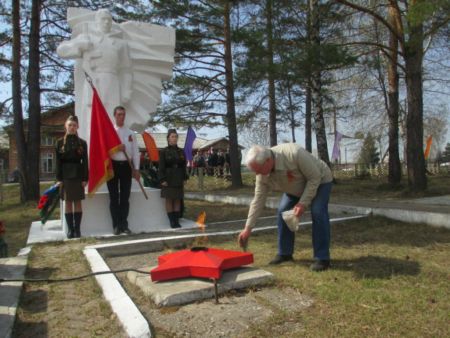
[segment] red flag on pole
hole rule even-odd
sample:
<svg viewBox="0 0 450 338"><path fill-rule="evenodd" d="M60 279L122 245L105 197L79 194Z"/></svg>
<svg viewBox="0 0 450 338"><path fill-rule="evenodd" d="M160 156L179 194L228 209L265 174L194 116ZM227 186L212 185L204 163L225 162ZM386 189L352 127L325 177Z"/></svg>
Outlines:
<svg viewBox="0 0 450 338"><path fill-rule="evenodd" d="M159 160L159 152L154 139L149 132L145 131L144 131L142 135L149 157L150 161L154 162L158 162Z"/></svg>
<svg viewBox="0 0 450 338"><path fill-rule="evenodd" d="M90 146L89 147L89 174L88 191L89 195L94 194L99 187L114 176L111 159L110 156L120 150L117 148L121 145L121 141L101 101L95 88L93 88L93 93L91 119Z"/></svg>

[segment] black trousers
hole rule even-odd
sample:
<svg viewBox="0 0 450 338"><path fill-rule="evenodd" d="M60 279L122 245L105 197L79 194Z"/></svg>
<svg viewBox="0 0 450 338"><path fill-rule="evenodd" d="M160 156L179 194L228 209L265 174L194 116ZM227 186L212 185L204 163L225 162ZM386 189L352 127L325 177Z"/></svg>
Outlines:
<svg viewBox="0 0 450 338"><path fill-rule="evenodd" d="M114 173L114 177L106 183L107 185L110 197L110 208L113 224L113 228L117 228L122 231L128 228L128 222L127 220L129 212L129 201L132 179L132 171L128 161L112 161Z"/></svg>

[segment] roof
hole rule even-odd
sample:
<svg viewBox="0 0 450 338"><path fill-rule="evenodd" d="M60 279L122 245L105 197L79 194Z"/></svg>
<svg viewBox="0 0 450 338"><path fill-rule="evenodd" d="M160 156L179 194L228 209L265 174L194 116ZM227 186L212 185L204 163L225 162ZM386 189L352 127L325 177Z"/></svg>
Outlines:
<svg viewBox="0 0 450 338"><path fill-rule="evenodd" d="M49 129L49 130L54 129L60 129L60 125L55 127L54 125L48 125L44 124L45 118L54 116L56 114L65 113L70 115L74 114L74 102L71 102L64 105L47 110L48 111L41 112L41 128L46 130ZM13 130L14 124L11 124L4 127L4 130L8 132L13 132ZM24 127L27 127L28 122L29 118L24 118L23 123L24 121Z"/></svg>
<svg viewBox="0 0 450 338"><path fill-rule="evenodd" d="M202 150L206 150L212 147L214 148L214 144L215 145L221 142L225 142L228 143L229 141L229 139L225 137L220 137L222 138L218 138L211 140L210 140L201 145L200 149ZM237 146L241 149L244 149L244 147L240 145Z"/></svg>
<svg viewBox="0 0 450 338"><path fill-rule="evenodd" d="M154 138L157 148L160 149L167 147L168 143L167 142L167 133L150 133L153 138ZM201 138L198 137L194 140L193 149L198 149L206 142L208 142L208 140ZM179 133L178 136L178 146L180 147L184 147L185 142L186 138L186 134L183 134ZM145 145L143 139L142 134L138 133L136 136L138 143L139 148L145 148Z"/></svg>
<svg viewBox="0 0 450 338"><path fill-rule="evenodd" d="M203 139L205 138L196 137L195 141L194 139L193 149L208 149L213 146L219 142L230 142L227 138L223 137L211 140ZM157 148L160 149L167 147L167 133L150 133L153 138L154 138ZM186 133L178 133L178 146L182 148L184 146L186 138ZM141 134L138 133L136 136L138 143L139 148L146 148ZM242 149L244 147L240 146L238 147Z"/></svg>

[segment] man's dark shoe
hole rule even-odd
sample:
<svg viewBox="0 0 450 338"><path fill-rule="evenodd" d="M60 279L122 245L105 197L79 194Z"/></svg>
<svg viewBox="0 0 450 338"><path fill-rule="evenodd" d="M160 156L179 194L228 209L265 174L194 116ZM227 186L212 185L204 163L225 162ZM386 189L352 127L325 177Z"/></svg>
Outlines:
<svg viewBox="0 0 450 338"><path fill-rule="evenodd" d="M114 235L120 235L120 233L121 233L119 228L118 227L114 227L113 231Z"/></svg>
<svg viewBox="0 0 450 338"><path fill-rule="evenodd" d="M124 228L126 229L122 230L122 233L124 233L128 235L132 233L130 229L129 228Z"/></svg>
<svg viewBox="0 0 450 338"><path fill-rule="evenodd" d="M281 263L289 261L293 261L293 256L291 255L277 255L273 260L268 263L271 265L277 265Z"/></svg>
<svg viewBox="0 0 450 338"><path fill-rule="evenodd" d="M323 271L327 270L330 266L330 260L316 260L310 267L311 270L317 272Z"/></svg>

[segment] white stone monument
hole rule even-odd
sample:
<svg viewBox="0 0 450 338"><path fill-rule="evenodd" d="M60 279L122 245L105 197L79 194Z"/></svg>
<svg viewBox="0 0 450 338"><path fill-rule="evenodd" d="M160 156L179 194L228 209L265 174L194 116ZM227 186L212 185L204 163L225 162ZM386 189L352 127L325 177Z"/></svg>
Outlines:
<svg viewBox="0 0 450 338"><path fill-rule="evenodd" d="M89 143L90 133L90 119L92 99L92 90L86 78L85 73L91 78L108 113L112 118L114 106L125 106L127 114L125 123L133 130L142 131L151 114L155 112L157 106L161 101L162 80L169 80L172 75L175 41L175 29L151 24L130 21L118 24L114 22L108 10L103 9L96 12L79 8L68 8L67 19L72 31L71 39L61 43L57 50L58 56L68 59L75 59L75 112L79 120L79 135ZM160 189L145 188L149 199L145 199L137 184L133 184L130 198L129 227L131 231L136 233L170 228L164 206L164 200L160 198ZM83 217L81 227L82 236L111 234L113 230L109 207L109 195L104 185L93 197L87 197L83 202ZM64 231L66 226L62 216ZM63 214L64 204L61 209Z"/></svg>
<svg viewBox="0 0 450 338"><path fill-rule="evenodd" d="M72 38L58 46L57 52L60 57L68 59L75 59L75 70L74 74L75 88L75 112L79 119L80 124L79 135L89 143L90 119L92 91L86 79L85 72L90 76L108 113L112 116L114 107L118 105L125 106L127 113L126 121L131 130L142 131L151 114L155 112L157 106L161 101L162 80L169 80L172 75L175 41L175 29L151 24L130 21L119 24L113 22L110 12L104 9L96 12L79 8L69 8L67 16L68 23L72 30Z"/></svg>

